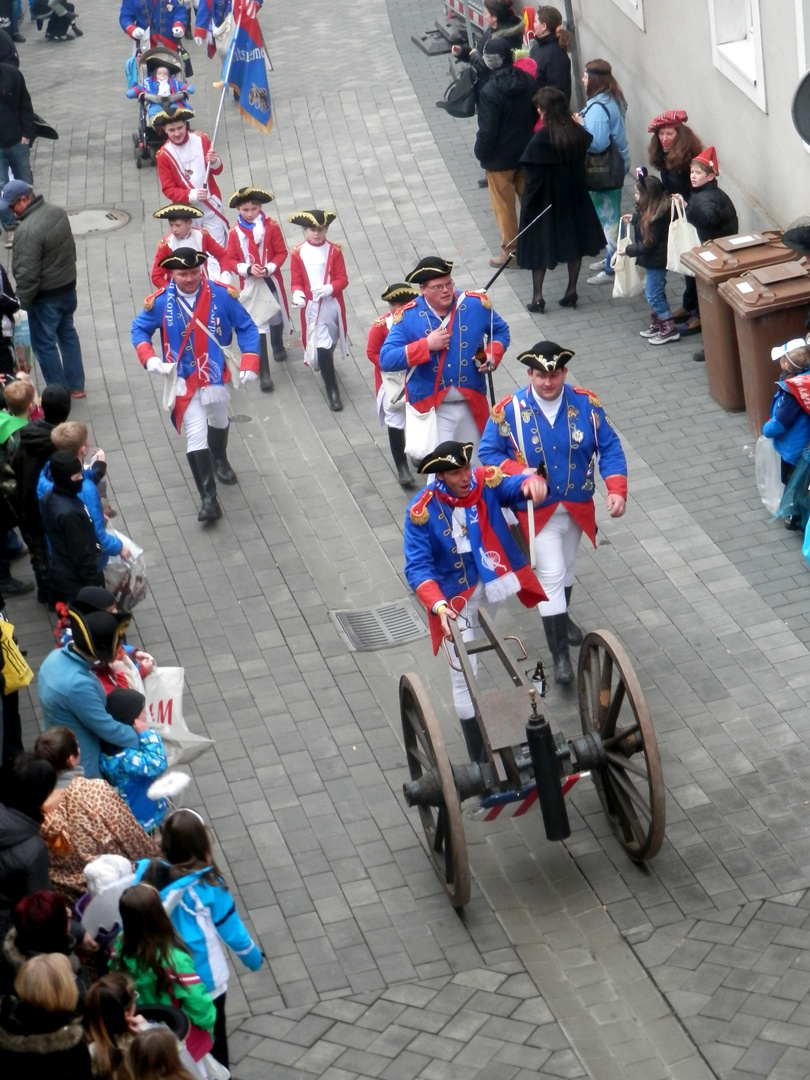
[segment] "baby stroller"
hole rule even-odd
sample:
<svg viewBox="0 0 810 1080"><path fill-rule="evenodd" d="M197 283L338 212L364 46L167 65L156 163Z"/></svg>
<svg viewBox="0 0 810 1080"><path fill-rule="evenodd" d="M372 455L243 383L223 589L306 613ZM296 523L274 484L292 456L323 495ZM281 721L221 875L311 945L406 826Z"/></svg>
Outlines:
<svg viewBox="0 0 810 1080"><path fill-rule="evenodd" d="M139 170L148 159L155 166L157 151L165 140L165 133L153 124L153 116L168 106L180 101L187 101L189 93L194 93L194 87L184 83L182 61L176 53L164 46L158 46L138 54L136 71L137 85L126 92L128 96L137 97L139 104L138 132L133 135L135 162ZM170 78L184 84L185 90L163 96L139 90L157 69L162 67L169 71Z"/></svg>

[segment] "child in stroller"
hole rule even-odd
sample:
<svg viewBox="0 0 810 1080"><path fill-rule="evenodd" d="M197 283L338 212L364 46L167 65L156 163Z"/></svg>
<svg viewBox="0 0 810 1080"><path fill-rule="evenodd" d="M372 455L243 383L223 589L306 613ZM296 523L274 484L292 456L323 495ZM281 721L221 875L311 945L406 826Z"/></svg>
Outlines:
<svg viewBox="0 0 810 1080"><path fill-rule="evenodd" d="M142 83L135 85L125 92L127 97L140 99L145 103L149 126L153 126L152 122L155 115L164 110L171 103L187 99L189 95L194 93L194 86L175 77L182 71L178 65L168 62L161 57L155 57L147 63L147 73Z"/></svg>
<svg viewBox="0 0 810 1080"><path fill-rule="evenodd" d="M154 165L157 151L165 140L165 133L154 126L154 117L171 108L174 104L187 101L189 95L194 93L194 87L184 81L182 62L175 53L164 46L158 46L130 58L132 69L128 76L132 86L126 92L127 97L136 98L139 103L139 124L137 134L133 134L136 167L140 169L147 159Z"/></svg>

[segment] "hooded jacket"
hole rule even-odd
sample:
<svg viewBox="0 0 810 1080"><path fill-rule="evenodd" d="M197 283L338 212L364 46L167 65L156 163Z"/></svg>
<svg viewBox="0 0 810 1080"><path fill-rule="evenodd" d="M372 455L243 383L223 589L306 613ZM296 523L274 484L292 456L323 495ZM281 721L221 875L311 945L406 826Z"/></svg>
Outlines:
<svg viewBox="0 0 810 1080"><path fill-rule="evenodd" d="M37 891L50 888L47 848L40 834L40 822L17 810L0 803L0 934L4 939L10 925L10 913L17 902L25 896Z"/></svg>
<svg viewBox="0 0 810 1080"><path fill-rule="evenodd" d="M92 1080L91 1061L81 1021L73 1015L62 1013L49 1013L11 997L5 999L0 1014L0 1075L7 1080Z"/></svg>
<svg viewBox="0 0 810 1080"><path fill-rule="evenodd" d="M537 115L532 100L536 85L530 76L510 63L493 71L481 90L478 99L478 132L474 148L476 157L486 171L504 171L517 168L524 149L532 137Z"/></svg>

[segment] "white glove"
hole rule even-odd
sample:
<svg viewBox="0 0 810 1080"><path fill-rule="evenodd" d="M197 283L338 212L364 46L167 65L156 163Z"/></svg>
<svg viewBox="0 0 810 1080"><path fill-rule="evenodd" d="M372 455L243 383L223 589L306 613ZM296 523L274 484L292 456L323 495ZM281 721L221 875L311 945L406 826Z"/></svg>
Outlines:
<svg viewBox="0 0 810 1080"><path fill-rule="evenodd" d="M197 188L191 188L188 193L187 198L188 201L197 201Z"/></svg>
<svg viewBox="0 0 810 1080"><path fill-rule="evenodd" d="M278 268L276 264L272 262L266 263L266 268L269 276L275 273Z"/></svg>
<svg viewBox="0 0 810 1080"><path fill-rule="evenodd" d="M184 34L184 27L179 25L175 25L172 30L172 35L176 38L182 38Z"/></svg>
<svg viewBox="0 0 810 1080"><path fill-rule="evenodd" d="M148 35L148 30L140 27L136 27L132 32L132 38L135 40L139 40L143 38Z"/></svg>
<svg viewBox="0 0 810 1080"><path fill-rule="evenodd" d="M292 304L297 307L303 307L306 303L306 297L304 293L299 290L295 290L292 294Z"/></svg>
<svg viewBox="0 0 810 1080"><path fill-rule="evenodd" d="M207 43L205 38L195 37L194 40L195 44L199 47L203 47Z"/></svg>
<svg viewBox="0 0 810 1080"><path fill-rule="evenodd" d="M314 301L315 300L320 300L333 294L333 286L329 283L324 285L315 287L312 291Z"/></svg>
<svg viewBox="0 0 810 1080"><path fill-rule="evenodd" d="M151 356L146 363L146 370L150 373L157 373L164 376L168 376L174 369L174 364L162 362L155 356Z"/></svg>
<svg viewBox="0 0 810 1080"><path fill-rule="evenodd" d="M256 381L258 378L258 374L250 370L240 371L240 382L244 385L249 382Z"/></svg>

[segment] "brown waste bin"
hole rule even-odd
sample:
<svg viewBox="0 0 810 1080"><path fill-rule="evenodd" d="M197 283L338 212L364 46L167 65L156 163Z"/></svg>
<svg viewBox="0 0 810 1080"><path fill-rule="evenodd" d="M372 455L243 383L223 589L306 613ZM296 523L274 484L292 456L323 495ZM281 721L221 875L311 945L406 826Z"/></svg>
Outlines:
<svg viewBox="0 0 810 1080"><path fill-rule="evenodd" d="M769 231L721 238L711 241L682 256L682 263L695 273L701 320L708 388L712 398L726 410L737 411L746 408L733 311L718 292L718 286L733 277L738 277L757 267L795 260L795 252L781 243L782 231Z"/></svg>
<svg viewBox="0 0 810 1080"><path fill-rule="evenodd" d="M719 285L719 293L733 310L738 344L747 416L750 429L757 436L761 434L764 423L769 419L775 386L781 372L769 356L773 347L795 337L804 337L807 312L810 304L810 272L803 262L790 261L753 270L743 277L731 279Z"/></svg>

